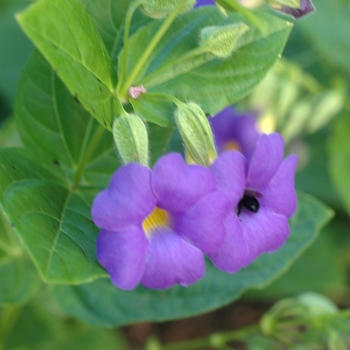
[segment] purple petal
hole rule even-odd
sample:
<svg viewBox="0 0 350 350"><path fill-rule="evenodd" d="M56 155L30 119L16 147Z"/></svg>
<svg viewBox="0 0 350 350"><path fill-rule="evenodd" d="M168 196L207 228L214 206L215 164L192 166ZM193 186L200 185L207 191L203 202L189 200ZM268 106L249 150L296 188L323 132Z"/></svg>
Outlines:
<svg viewBox="0 0 350 350"><path fill-rule="evenodd" d="M214 253L208 254L209 257L213 263L218 269L231 273L237 272L239 270L243 267L247 265L247 257L249 249L249 238L244 236L245 232L243 231L242 226L240 222L235 213L231 213L225 221L225 233L224 240L220 248L216 251Z"/></svg>
<svg viewBox="0 0 350 350"><path fill-rule="evenodd" d="M187 165L180 154L175 153L171 153L159 159L154 168L152 178L152 188L158 200L157 206L168 211L175 213L184 211L208 193L216 189L215 179L210 170L202 166L196 165Z"/></svg>
<svg viewBox="0 0 350 350"><path fill-rule="evenodd" d="M300 0L300 8L296 9L297 8L292 8L287 6L283 6L279 9L276 9L279 11L289 15L297 19L298 19L311 13L315 11L315 8L311 0Z"/></svg>
<svg viewBox="0 0 350 350"><path fill-rule="evenodd" d="M181 215L174 216L172 226L176 232L202 251L202 252L207 254L216 250L222 243L225 231L223 222L231 210L231 206L230 202L226 196L218 191L211 193L202 199L184 213Z"/></svg>
<svg viewBox="0 0 350 350"><path fill-rule="evenodd" d="M297 206L297 197L294 185L294 180L298 159L297 155L289 155L282 163L266 188L262 192L262 197L259 201L261 206L268 208L277 213L286 216L287 218L293 215Z"/></svg>
<svg viewBox="0 0 350 350"><path fill-rule="evenodd" d="M228 143L232 141L237 143L239 147L239 151L243 153L246 158L250 159L255 149L259 134L256 127L256 113L250 112L240 113L231 107L227 107L215 116L210 119L215 139L219 152L224 151Z"/></svg>
<svg viewBox="0 0 350 350"><path fill-rule="evenodd" d="M214 175L216 180L218 190L222 192L228 196L231 202L232 208L235 208L242 197L244 192L246 180L247 162L244 156L240 153L236 151L229 151L223 153L218 157L210 168Z"/></svg>
<svg viewBox="0 0 350 350"><path fill-rule="evenodd" d="M268 135L262 134L258 139L255 151L249 164L246 188L259 191L262 187L266 186L279 167L283 159L284 149L284 142L282 137L279 133L275 133Z"/></svg>
<svg viewBox="0 0 350 350"><path fill-rule="evenodd" d="M215 0L197 0L196 4L195 4L194 8L210 5L215 5L215 3L216 5Z"/></svg>
<svg viewBox="0 0 350 350"><path fill-rule="evenodd" d="M105 267L114 284L121 289L128 290L134 289L140 281L143 274L146 262L146 254L149 243L141 227L132 227L127 230L118 233L106 231L101 231L97 239L97 254L98 260L103 267Z"/></svg>
<svg viewBox="0 0 350 350"><path fill-rule="evenodd" d="M249 239L248 249L245 264L248 265L264 252L273 252L284 244L289 235L290 231L287 218L285 216L274 213L262 207L261 206L257 213L248 212L250 211L243 209L239 217L243 225L244 235L246 239Z"/></svg>
<svg viewBox="0 0 350 350"><path fill-rule="evenodd" d="M183 286L188 286L204 276L205 270L205 266L203 253L198 249L188 243L171 230L165 230L151 237L149 251L149 255L144 274L142 278L141 282L146 288L161 289L169 288L175 284L179 284Z"/></svg>
<svg viewBox="0 0 350 350"><path fill-rule="evenodd" d="M120 168L114 175L108 188L97 195L93 202L92 209L92 218L96 225L108 231L120 231L125 229L134 224L140 224L144 219L153 209L156 203L156 199L151 189L151 170L137 163L131 163Z"/></svg>

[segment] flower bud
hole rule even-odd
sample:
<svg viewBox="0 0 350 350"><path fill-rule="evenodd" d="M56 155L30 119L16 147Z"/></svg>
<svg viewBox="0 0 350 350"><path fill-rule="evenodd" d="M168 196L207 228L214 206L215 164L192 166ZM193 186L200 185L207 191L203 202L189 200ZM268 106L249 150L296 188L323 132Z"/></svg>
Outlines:
<svg viewBox="0 0 350 350"><path fill-rule="evenodd" d="M291 16L297 19L315 11L315 8L311 0L266 0L267 3L274 9L280 12L282 12Z"/></svg>
<svg viewBox="0 0 350 350"><path fill-rule="evenodd" d="M206 47L208 52L209 52L217 57L224 58L230 57L235 48L237 43L240 38L249 28L245 23L239 22L241 23L227 25L223 26L209 26L202 29L201 32L200 46Z"/></svg>
<svg viewBox="0 0 350 350"><path fill-rule="evenodd" d="M181 1L183 2L183 0L146 0L142 7L143 12L148 16L155 19L159 19L164 18L171 14ZM179 13L183 13L193 8L197 0L186 0L183 5Z"/></svg>
<svg viewBox="0 0 350 350"><path fill-rule="evenodd" d="M123 163L137 162L144 165L148 166L149 151L147 130L145 125L141 118L134 114L118 116L114 121L113 126L113 135L116 146Z"/></svg>
<svg viewBox="0 0 350 350"><path fill-rule="evenodd" d="M202 109L196 104L191 102L183 106L178 107L175 113L175 121L186 148L195 162L199 164L207 166L209 165L212 154L216 154L212 131L207 118Z"/></svg>

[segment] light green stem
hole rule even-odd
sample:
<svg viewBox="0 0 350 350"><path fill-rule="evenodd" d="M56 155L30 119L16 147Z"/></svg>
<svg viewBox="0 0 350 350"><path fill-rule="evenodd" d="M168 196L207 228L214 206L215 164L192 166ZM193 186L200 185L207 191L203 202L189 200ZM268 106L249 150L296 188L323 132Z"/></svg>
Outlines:
<svg viewBox="0 0 350 350"><path fill-rule="evenodd" d="M175 97L171 95L159 93L150 93L152 92L145 94L143 98L146 100L148 99L153 100L165 100L173 103L180 107L186 107L186 104L181 101Z"/></svg>
<svg viewBox="0 0 350 350"><path fill-rule="evenodd" d="M92 138L90 143L84 152L83 156L82 157L79 162L78 166L74 174L73 181L73 188L74 188L78 187L83 177L85 169L97 145L105 130L105 128L101 125L99 125Z"/></svg>
<svg viewBox="0 0 350 350"><path fill-rule="evenodd" d="M129 37L131 22L133 15L138 7L145 1L143 0L135 0L135 1L131 3L127 11L126 17L125 20L124 32L123 51L122 56L121 54L118 70L119 74L117 88L116 90L119 91L120 87L124 80L127 70L127 63L128 51Z"/></svg>
<svg viewBox="0 0 350 350"><path fill-rule="evenodd" d="M256 27L262 32L260 33L266 34L267 32L267 24L264 22L251 11L249 10L236 0L221 0L224 2L228 5L233 9L240 13L245 17Z"/></svg>
<svg viewBox="0 0 350 350"><path fill-rule="evenodd" d="M184 4L188 0L181 0L175 9L171 14L162 24L157 32L148 45L139 59L130 75L120 90L118 90L118 95L122 97L123 99L127 98L127 94L128 90L144 67L146 65L147 61L155 48L167 31L175 19L182 9Z"/></svg>
<svg viewBox="0 0 350 350"><path fill-rule="evenodd" d="M169 74L172 68L185 62L191 60L196 57L204 54L209 50L205 47L199 47L182 56L172 61L171 61L157 69L153 72L142 79L141 84L149 87L160 84L164 81L170 80L179 74ZM216 57L212 55L205 61L210 61ZM183 70L185 71L181 71L181 75L187 71ZM193 68L192 66L187 70L192 70Z"/></svg>

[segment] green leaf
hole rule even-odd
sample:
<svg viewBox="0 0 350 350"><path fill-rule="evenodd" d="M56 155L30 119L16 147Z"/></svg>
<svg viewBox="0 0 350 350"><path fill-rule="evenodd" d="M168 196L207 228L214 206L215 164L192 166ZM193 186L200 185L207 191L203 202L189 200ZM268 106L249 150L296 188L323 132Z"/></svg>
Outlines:
<svg viewBox="0 0 350 350"><path fill-rule="evenodd" d="M91 201L96 192L86 190L82 192L68 186L55 174L35 161L37 157L22 149L0 149L0 199L3 209L11 222L22 243L26 248L38 269L41 276L46 282L67 283L85 283L106 275L106 273L97 262L95 250L95 241L98 230L91 220L90 213Z"/></svg>
<svg viewBox="0 0 350 350"><path fill-rule="evenodd" d="M119 114L114 90L117 78L109 55L102 39L95 25L85 11L82 5L75 0L42 0L35 3L23 12L17 15L17 20L24 31L56 71L69 90L100 123L110 129L114 114Z"/></svg>
<svg viewBox="0 0 350 350"><path fill-rule="evenodd" d="M14 13L23 9L26 3L17 1L11 1L8 8L4 11L0 13L0 38L1 46L6 49L1 49L0 62L0 90L5 96L9 100L9 104L12 105L15 95L20 74L32 49L32 45L22 32L14 19Z"/></svg>
<svg viewBox="0 0 350 350"><path fill-rule="evenodd" d="M350 28L350 23L349 19L350 15L350 6L339 0L334 0L330 1L326 0L316 0L314 3L317 10L313 15L298 23L319 54L338 69L341 69L350 75L350 62L349 58L350 46L349 36Z"/></svg>
<svg viewBox="0 0 350 350"><path fill-rule="evenodd" d="M98 124L91 115L84 110L77 99L73 98L51 67L39 52L35 51L27 63L20 82L15 107L16 124L23 144L33 152L38 153L43 153L51 158L51 162L56 165L56 170L65 171L67 180L71 185L75 174L86 162L85 157L95 135L101 134L95 147L87 162L84 177L86 183L93 186L104 187L108 184L110 176L119 164L116 155L112 135L109 131L105 130L101 133Z"/></svg>
<svg viewBox="0 0 350 350"><path fill-rule="evenodd" d="M255 287L263 287L287 269L310 244L316 237L320 229L332 216L331 211L320 202L306 195L300 195L297 214L291 220L291 236L283 247L273 254L264 254L247 268L233 275L222 272L216 269L208 262L207 271L205 278L192 286L185 288L179 286L163 291L151 290L141 287L132 292L118 290L108 279L101 279L89 284L78 286L53 286L53 292L62 309L68 314L92 324L103 326L121 325L143 320L161 321L186 317L210 310L229 303L239 297L245 290Z"/></svg>
<svg viewBox="0 0 350 350"><path fill-rule="evenodd" d="M328 146L328 152L329 160L328 165L332 182L334 185L348 215L350 215L350 184L349 180L350 168L350 144L349 135L350 121L347 114L336 120L332 126L332 133Z"/></svg>
<svg viewBox="0 0 350 350"><path fill-rule="evenodd" d="M275 17L264 14L259 15L260 19L268 23L268 32L264 35L253 26L241 15L237 13L230 13L226 18L217 8L208 6L191 11L177 18L172 25L171 29L166 33L149 59L149 64L145 66L142 74L132 83L136 86L144 85L148 92L135 99L130 100L137 114L141 115L148 120L163 126L171 124L173 106L167 99L171 95L185 102L190 101L198 103L206 113L215 114L225 107L234 103L249 93L261 80L273 64L280 54L291 29L291 24ZM235 51L230 58L223 60L204 53L188 59L183 59L193 50L197 49L201 29L208 26L224 25L241 22L249 26L250 30L242 36L237 45ZM144 26L132 36L129 45L130 51L128 55L128 75L132 71L141 55L161 24L158 20Z"/></svg>
<svg viewBox="0 0 350 350"><path fill-rule="evenodd" d="M0 304L15 304L22 303L29 299L34 293L36 291L39 284L39 279L35 268L33 264L20 246L18 241L9 223L1 211L0 212L0 295Z"/></svg>
<svg viewBox="0 0 350 350"><path fill-rule="evenodd" d="M113 63L116 67L117 63L118 55L122 47L123 35L123 27L127 10L132 0L115 1L113 0L79 0L83 5L86 11L93 21L98 29L109 53ZM138 9L134 15L130 30L130 34L133 34L137 29L151 21L151 18L143 15Z"/></svg>

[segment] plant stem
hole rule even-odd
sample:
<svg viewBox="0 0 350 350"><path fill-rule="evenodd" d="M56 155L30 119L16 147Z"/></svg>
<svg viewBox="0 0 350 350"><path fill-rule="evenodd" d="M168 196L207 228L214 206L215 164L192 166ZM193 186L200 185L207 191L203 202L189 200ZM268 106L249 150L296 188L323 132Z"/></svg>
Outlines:
<svg viewBox="0 0 350 350"><path fill-rule="evenodd" d="M185 73L190 70L191 70L195 67L186 65L188 66L179 73L179 70L175 73L174 67L183 63L196 57L204 54L208 51L206 47L198 47L178 58L174 60L169 62L163 66L160 67L142 79L141 84L150 86L158 85L164 81L170 80L177 76L177 75ZM208 57L201 62L198 66L210 61L216 57L212 55L208 55ZM169 72L174 72L170 75Z"/></svg>
<svg viewBox="0 0 350 350"><path fill-rule="evenodd" d="M159 93L147 93L142 98L146 100L148 99L155 100L164 100L172 102L178 106L181 107L185 107L186 105L186 104L182 102L182 101L171 95Z"/></svg>
<svg viewBox="0 0 350 350"><path fill-rule="evenodd" d="M105 130L105 128L101 125L99 125L94 134L90 142L90 143L84 152L84 154L79 163L74 175L73 180L73 188L74 188L78 187L83 177L86 166L88 163L99 141Z"/></svg>
<svg viewBox="0 0 350 350"><path fill-rule="evenodd" d="M146 64L147 61L155 48L175 19L180 12L186 0L181 0L175 9L171 14L162 24L157 32L148 45L139 59L130 75L120 90L118 90L118 95L125 99L127 95L127 91L139 74Z"/></svg>
<svg viewBox="0 0 350 350"><path fill-rule="evenodd" d="M235 10L240 13L245 17L256 27L262 32L260 33L267 34L268 29L267 24L260 18L256 16L253 12L249 10L236 0L223 0L224 2L234 10Z"/></svg>
<svg viewBox="0 0 350 350"><path fill-rule="evenodd" d="M120 88L126 74L127 70L127 66L128 46L128 42L129 36L132 17L136 10L144 1L145 0L135 0L135 1L131 3L127 11L127 12L125 20L124 32L123 45L123 52L120 58L120 61L118 69L119 74L117 88L116 90L119 91Z"/></svg>

